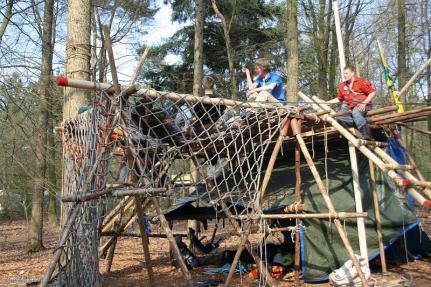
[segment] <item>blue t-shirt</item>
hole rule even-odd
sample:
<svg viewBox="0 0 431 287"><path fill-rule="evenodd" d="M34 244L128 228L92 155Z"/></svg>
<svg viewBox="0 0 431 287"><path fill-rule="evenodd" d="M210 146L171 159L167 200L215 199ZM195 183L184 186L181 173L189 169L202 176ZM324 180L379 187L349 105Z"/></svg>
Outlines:
<svg viewBox="0 0 431 287"><path fill-rule="evenodd" d="M263 76L259 76L255 81L258 85L258 87L263 87L269 84L275 83L276 84L275 88L270 91L271 94L277 99L281 102L285 103L285 94L283 82L282 78L280 74L276 72L271 72L267 74L267 78L265 80Z"/></svg>

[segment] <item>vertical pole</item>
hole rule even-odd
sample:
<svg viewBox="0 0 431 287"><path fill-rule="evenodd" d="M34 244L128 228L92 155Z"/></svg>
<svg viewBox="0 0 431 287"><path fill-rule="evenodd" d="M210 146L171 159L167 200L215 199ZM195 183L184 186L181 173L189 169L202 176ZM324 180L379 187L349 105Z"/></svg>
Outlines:
<svg viewBox="0 0 431 287"><path fill-rule="evenodd" d="M362 190L359 183L359 179L357 159L356 150L353 144L349 142L349 150L351 166L352 172L353 186L356 208L356 212L363 212L362 201ZM357 225L359 244L361 257L368 259L368 255L366 237L365 225L364 218L357 218ZM368 266L368 260L367 263Z"/></svg>
<svg viewBox="0 0 431 287"><path fill-rule="evenodd" d="M335 22L336 31L338 48L339 53L340 69L342 79L344 80L343 74L343 70L346 65L345 58L345 56L343 42L341 31L341 27L340 20L338 2L336 1L332 1L332 4Z"/></svg>
<svg viewBox="0 0 431 287"><path fill-rule="evenodd" d="M387 269L385 253L383 242L382 232L381 227L381 221L379 203L377 191L376 186L376 181L374 163L370 160L369 159L370 179L371 189L373 197L373 201L374 205L376 222L378 241L380 253L381 262L382 266L382 271L383 273L387 272Z"/></svg>
<svg viewBox="0 0 431 287"><path fill-rule="evenodd" d="M135 196L134 200L135 202L135 207L138 221L139 225L142 243L144 253L145 263L148 274L150 285L151 286L155 286L154 283L154 278L151 261L150 253L148 243L148 238L147 233L145 228L145 224L144 217L145 215L142 209L142 205L141 203L142 201L140 196Z"/></svg>
<svg viewBox="0 0 431 287"><path fill-rule="evenodd" d="M182 257L179 249L178 246L175 241L172 231L169 227L169 225L163 213L162 212L158 202L157 198L153 197L152 202L156 210L156 212L160 220L160 222L165 231L167 238L169 241L170 245L173 250L173 254L178 263L189 286L192 287L193 285L192 277Z"/></svg>
<svg viewBox="0 0 431 287"><path fill-rule="evenodd" d="M303 139L300 134L296 134L295 136L303 154L312 173L321 194L327 206L330 213L335 213L334 207L327 191L311 157ZM348 238L339 219L333 219L338 232L349 255L360 278L362 283L365 287L369 286L366 278L360 267L359 261L357 259L352 248Z"/></svg>
<svg viewBox="0 0 431 287"><path fill-rule="evenodd" d="M297 228L295 236L295 246L294 269L294 280L295 286L299 286L300 282L300 229L298 228L301 221L297 218L296 223ZM297 142L295 145L295 174L296 178L295 189L295 196L297 202L301 202L301 183L300 162L301 152L300 147Z"/></svg>

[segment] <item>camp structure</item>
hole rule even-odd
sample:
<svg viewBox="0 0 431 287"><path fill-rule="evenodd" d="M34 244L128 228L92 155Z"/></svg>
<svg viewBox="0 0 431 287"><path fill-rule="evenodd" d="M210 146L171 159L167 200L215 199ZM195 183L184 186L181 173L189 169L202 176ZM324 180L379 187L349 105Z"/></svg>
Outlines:
<svg viewBox="0 0 431 287"><path fill-rule="evenodd" d="M98 260L105 258L108 272L114 260L118 238L129 235L134 222L138 224L150 286L155 286L148 241L148 236L160 236L168 240L174 258L189 286L193 286L193 279L189 270L191 264L180 250L179 235L172 232L172 222L178 220L217 220L223 218L231 223L240 241L224 284L228 287L243 252L247 252L258 267L262 285L277 286L278 282L268 269L270 257L265 251L267 236L276 233L284 234L284 246L292 250L296 285L302 280L313 283L327 280L328 274L350 259L363 286L369 285L358 257L372 259L379 256L385 265L385 249L390 249L402 236L407 256L431 251L429 241L425 234L419 232L419 221L414 212L414 204L428 209L431 205L431 182L425 180L405 152L399 133L399 126L430 116L430 107L400 113L392 106L372 110L366 115L376 141L363 141L358 131L340 124L336 119L340 115L316 96L311 97L299 92L302 103L296 106L279 106L269 103L236 101L219 97L201 97L142 88L133 83L122 87L115 80L113 84L92 82L59 77L57 85L92 90L93 105L81 107L79 115L64 122L56 129L62 136L65 175L62 201L68 204L68 214L57 246L39 286L102 286ZM164 234L154 235L149 232L150 221L161 225ZM175 203L166 209L161 207L161 198L169 198ZM249 238L258 234L258 241Z"/></svg>

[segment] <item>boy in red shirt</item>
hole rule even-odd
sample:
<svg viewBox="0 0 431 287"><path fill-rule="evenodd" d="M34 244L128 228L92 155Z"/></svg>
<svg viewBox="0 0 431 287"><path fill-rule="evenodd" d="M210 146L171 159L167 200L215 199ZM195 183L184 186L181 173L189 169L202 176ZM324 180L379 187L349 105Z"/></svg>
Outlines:
<svg viewBox="0 0 431 287"><path fill-rule="evenodd" d="M351 111L351 115L337 117L337 120L350 126L356 125L356 126L361 133L363 139L368 140L371 138L369 132L366 121L365 116L367 112L371 107L372 101L376 93L376 92L369 80L355 76L355 69L351 66L346 66L344 69L343 74L345 81L339 84L339 90L336 98L327 103L336 103L343 102L341 108L341 112Z"/></svg>

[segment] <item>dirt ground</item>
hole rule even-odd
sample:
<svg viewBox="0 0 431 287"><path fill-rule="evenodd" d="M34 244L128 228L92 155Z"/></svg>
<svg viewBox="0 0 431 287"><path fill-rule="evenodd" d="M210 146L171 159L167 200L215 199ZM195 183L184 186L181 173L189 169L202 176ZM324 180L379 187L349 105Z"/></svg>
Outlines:
<svg viewBox="0 0 431 287"><path fill-rule="evenodd" d="M26 282L40 279L47 265L58 238L59 229L45 225L44 244L47 249L41 252L30 254L26 253L26 245L27 233L25 221L2 221L0 225L0 286L26 286ZM112 268L110 273L104 273L106 262L102 260L100 266L105 287L119 286L148 286L148 280L144 264L144 259L140 238L121 238L118 243ZM170 266L169 247L166 239L158 238L150 238L150 246L151 260L154 270L157 287L178 286L187 286L180 270ZM390 270L395 277L387 276L382 277L379 273L374 275L375 281L382 283L374 286L397 286L385 284L383 280L392 279L400 275L413 280L413 286L431 286L431 262L427 259L397 266L391 266ZM219 248L218 253L226 249L236 250L239 238L226 232L218 234L216 238L226 238ZM194 280L203 280L212 279L225 281L226 274L216 275L208 275L202 274L202 269L208 267L218 267L213 265L211 266L204 266L193 269L191 273ZM243 276L235 275L232 286L258 286L259 282L251 280L247 275ZM423 219L428 231L431 224L431 218L425 215ZM202 259L207 262L216 260L213 254ZM308 284L305 286L331 286L328 284ZM282 286L293 286L292 282L285 282ZM211 236L211 228L204 235ZM179 231L180 226L176 225L175 229ZM158 233L157 228L153 233Z"/></svg>

